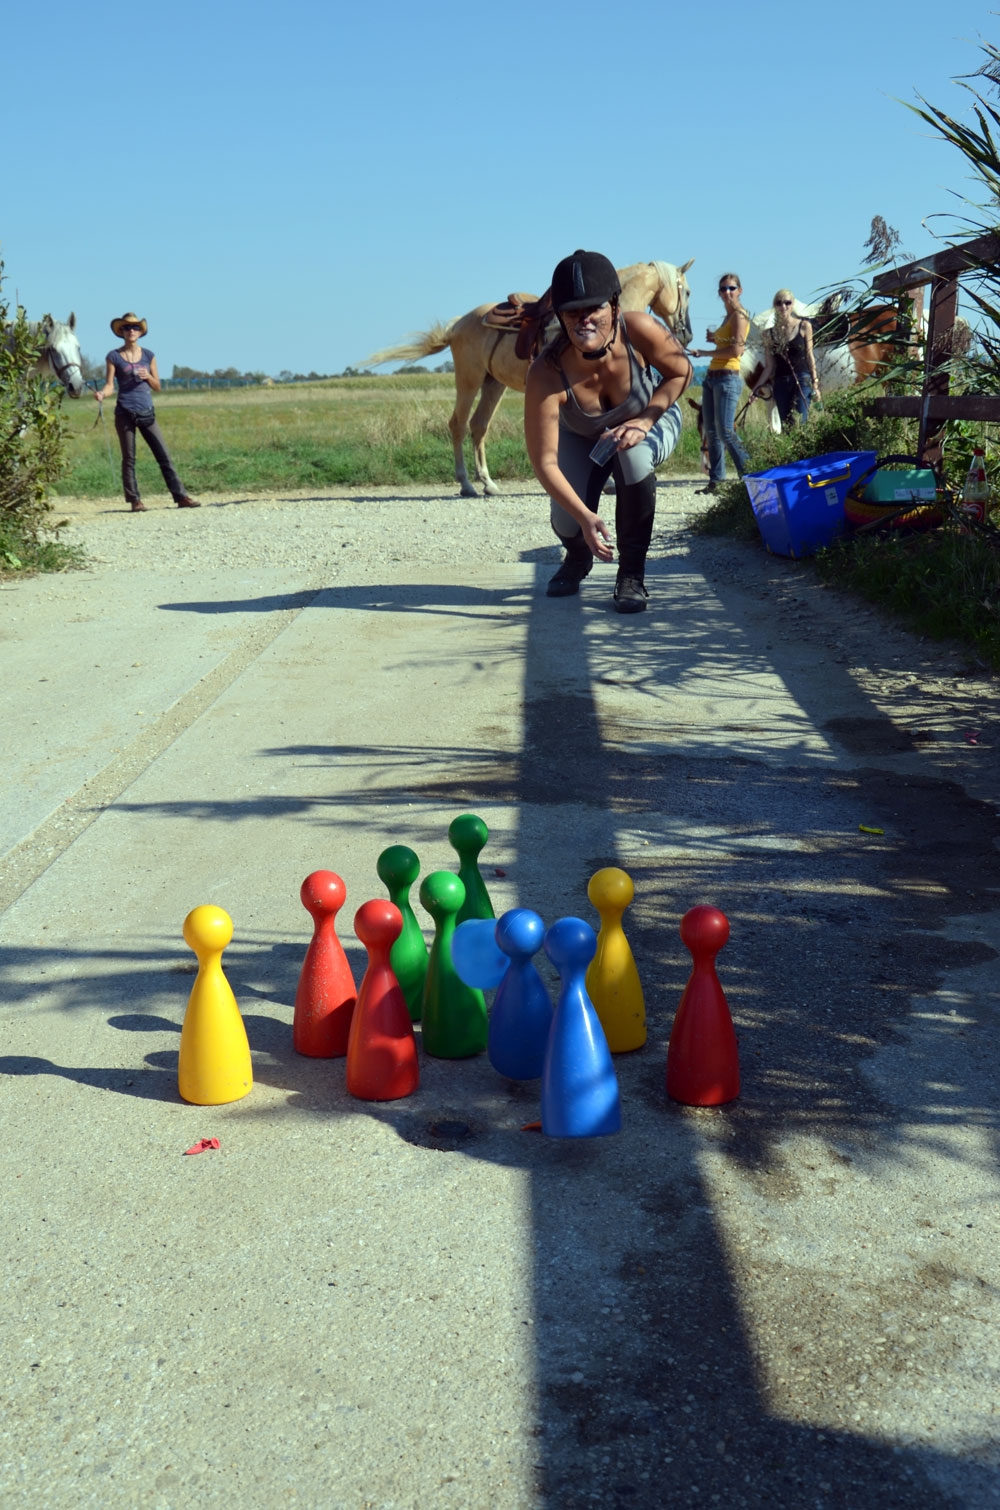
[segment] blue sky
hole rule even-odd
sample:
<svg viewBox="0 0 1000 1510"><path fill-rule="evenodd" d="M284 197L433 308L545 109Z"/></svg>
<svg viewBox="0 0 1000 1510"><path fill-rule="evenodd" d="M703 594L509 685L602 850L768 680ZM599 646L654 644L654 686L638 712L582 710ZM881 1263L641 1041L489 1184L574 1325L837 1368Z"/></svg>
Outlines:
<svg viewBox="0 0 1000 1510"><path fill-rule="evenodd" d="M556 260L580 245L604 251L616 262L690 259L695 341L717 317L716 278L731 267L741 273L748 307L762 308L783 284L803 298L856 272L874 213L896 227L915 256L933 244L921 221L952 204L949 189L962 189L963 161L898 102L922 93L936 104L967 113L967 97L949 81L977 66L979 34L1000 42L1000 16L967 0L844 0L836 7L716 0L711 4L610 5L583 0L479 6L425 0L424 5L184 0L160 6L100 7L58 1L21 7L3 25L5 64L0 116L5 163L0 201L0 245L8 282L32 315L77 313L83 351L98 358L114 343L107 322L129 308L146 317L163 375L176 363L212 369L338 371L374 350L516 288L542 291Z"/></svg>

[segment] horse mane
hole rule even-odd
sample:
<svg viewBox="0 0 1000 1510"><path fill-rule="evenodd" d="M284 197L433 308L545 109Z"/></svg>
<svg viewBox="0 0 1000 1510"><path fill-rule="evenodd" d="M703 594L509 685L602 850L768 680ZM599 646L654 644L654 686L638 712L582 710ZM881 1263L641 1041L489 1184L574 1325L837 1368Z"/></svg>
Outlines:
<svg viewBox="0 0 1000 1510"><path fill-rule="evenodd" d="M653 260L651 264L657 272L663 285L667 287L676 298L678 294L678 271L676 266L661 260Z"/></svg>

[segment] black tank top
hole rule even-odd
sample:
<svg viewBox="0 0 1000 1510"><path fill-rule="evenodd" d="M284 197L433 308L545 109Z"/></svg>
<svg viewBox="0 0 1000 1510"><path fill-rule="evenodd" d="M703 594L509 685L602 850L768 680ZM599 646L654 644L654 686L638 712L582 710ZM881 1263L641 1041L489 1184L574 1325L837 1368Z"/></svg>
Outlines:
<svg viewBox="0 0 1000 1510"><path fill-rule="evenodd" d="M623 402L606 412L591 414L583 410L561 365L559 369L567 394L567 401L560 408L560 424L572 432L586 438L597 438L605 431L641 414L647 407L657 386L651 368L641 365L629 340L624 318L621 318L620 326L630 360L631 383L629 392Z"/></svg>
<svg viewBox="0 0 1000 1510"><path fill-rule="evenodd" d="M775 348L776 367L780 370L784 369L793 372L808 372L809 366L806 344L800 325L799 330L795 337L782 349Z"/></svg>

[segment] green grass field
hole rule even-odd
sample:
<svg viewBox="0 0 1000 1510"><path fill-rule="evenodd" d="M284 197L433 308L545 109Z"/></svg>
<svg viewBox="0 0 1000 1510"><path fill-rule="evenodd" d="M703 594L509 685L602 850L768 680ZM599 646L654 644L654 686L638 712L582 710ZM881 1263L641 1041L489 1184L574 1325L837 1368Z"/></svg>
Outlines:
<svg viewBox="0 0 1000 1510"><path fill-rule="evenodd" d="M163 392L156 397L157 415L171 455L189 493L251 492L295 488L453 482L453 457L447 422L455 400L451 374L421 374L402 377L340 378L315 383L253 388ZM56 496L106 496L120 493L120 456L113 421L113 401L105 404L103 426L92 398L63 406L69 425L68 466ZM494 420L486 446L490 472L498 482L532 477L523 441L523 395L508 391ZM693 413L684 401L684 429L680 443L663 472L695 474L699 469L699 443ZM141 439L137 446L137 474L141 491L163 492L160 475ZM470 477L474 471L470 441L466 451Z"/></svg>

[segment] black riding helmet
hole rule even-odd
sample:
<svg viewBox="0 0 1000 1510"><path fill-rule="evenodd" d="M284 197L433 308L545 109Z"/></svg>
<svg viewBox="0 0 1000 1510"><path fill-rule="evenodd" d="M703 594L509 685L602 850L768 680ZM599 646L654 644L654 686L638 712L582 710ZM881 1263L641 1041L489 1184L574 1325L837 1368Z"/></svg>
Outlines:
<svg viewBox="0 0 1000 1510"><path fill-rule="evenodd" d="M590 307L607 302L615 303L622 290L617 272L610 260L598 253L579 249L570 256L560 261L554 270L551 282L552 305L556 313L569 309Z"/></svg>

